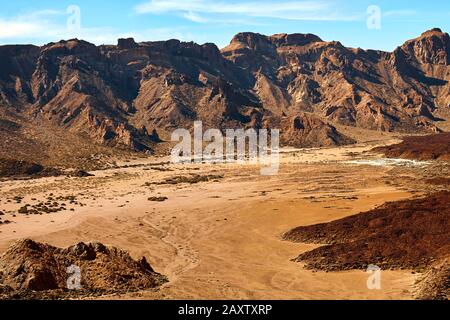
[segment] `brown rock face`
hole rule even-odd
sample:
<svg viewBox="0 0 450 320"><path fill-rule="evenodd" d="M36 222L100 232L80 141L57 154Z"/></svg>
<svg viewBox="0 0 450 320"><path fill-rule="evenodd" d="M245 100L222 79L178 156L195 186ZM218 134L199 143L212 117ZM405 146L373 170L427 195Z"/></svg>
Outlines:
<svg viewBox="0 0 450 320"><path fill-rule="evenodd" d="M336 128L326 123L318 117L312 114L300 113L300 115L281 118L280 122L275 123L273 119L269 118L268 122L263 127L272 128L276 127L283 128L280 133L280 140L283 145L290 145L306 147L316 147L319 145L325 147L350 144L354 143L355 141L339 133Z"/></svg>
<svg viewBox="0 0 450 320"><path fill-rule="evenodd" d="M449 67L450 40L447 33L433 29L397 48L393 53L347 48L338 42L326 42L311 34L282 34L267 36L251 33L241 33L235 36L229 45L220 51L214 44L183 43L177 40L137 43L132 39L119 39L117 46L98 46L76 39L49 44L43 47L29 46L0 46L0 108L8 112L8 118L21 117L36 123L50 123L101 145L148 152L155 147L155 136L164 140L173 129L182 127L191 128L194 120L202 120L205 128L261 128L269 124L278 125L284 136L294 135L292 139L286 137L285 142L297 146L320 146L352 142L332 125L337 124L384 131L421 132L436 131L434 111L450 106ZM294 118L302 118L303 129L293 124Z"/></svg>
<svg viewBox="0 0 450 320"><path fill-rule="evenodd" d="M387 157L396 158L402 158L414 160L437 160L450 161L450 133L443 133L439 134L422 136L407 137L399 144L374 149L374 151L384 153Z"/></svg>

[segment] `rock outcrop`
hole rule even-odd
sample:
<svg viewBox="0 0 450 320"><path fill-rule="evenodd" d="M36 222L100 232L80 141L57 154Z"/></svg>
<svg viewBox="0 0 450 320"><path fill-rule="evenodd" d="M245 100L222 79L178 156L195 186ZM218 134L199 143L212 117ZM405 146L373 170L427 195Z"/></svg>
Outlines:
<svg viewBox="0 0 450 320"><path fill-rule="evenodd" d="M39 291L43 295L56 290L67 293L69 284L71 275L78 271L80 283L75 283L80 294L101 293L113 292L120 293L156 288L167 281L165 277L155 272L144 257L138 261L133 260L127 252L113 247L107 247L99 243L82 243L63 249L40 243L28 239L14 243L0 258L0 286L4 289L0 291L7 293L26 296Z"/></svg>

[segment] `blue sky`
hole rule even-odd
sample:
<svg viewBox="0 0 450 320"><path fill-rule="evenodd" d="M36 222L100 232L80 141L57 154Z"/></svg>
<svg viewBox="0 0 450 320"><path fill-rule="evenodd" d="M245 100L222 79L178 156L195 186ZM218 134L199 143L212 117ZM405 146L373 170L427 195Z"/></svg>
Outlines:
<svg viewBox="0 0 450 320"><path fill-rule="evenodd" d="M115 44L119 37L134 37L139 41L165 40L175 38L185 41L194 41L199 43L214 42L220 47L227 45L235 33L246 31L258 32L269 35L279 33L315 33L325 40L338 40L347 46L391 51L406 40L417 36L427 29L437 27L450 32L450 1L446 0L421 1L417 0L301 0L131 0L125 1L109 0L15 0L2 2L0 13L0 44L17 44L29 43L41 45L49 42L78 37L97 44Z"/></svg>

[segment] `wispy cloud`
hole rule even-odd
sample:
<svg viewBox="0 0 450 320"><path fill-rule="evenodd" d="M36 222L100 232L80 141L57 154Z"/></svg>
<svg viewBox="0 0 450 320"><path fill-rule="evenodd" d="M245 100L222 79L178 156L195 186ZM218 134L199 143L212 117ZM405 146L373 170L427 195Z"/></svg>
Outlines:
<svg viewBox="0 0 450 320"><path fill-rule="evenodd" d="M35 40L34 43L42 44L47 42L78 37L97 43L104 41L109 40L109 34L113 31L109 28L89 28L71 29L64 23L58 23L48 18L48 13L46 14L39 12L38 14L34 13L5 19L0 19L0 40L4 41L13 40L17 43L20 39Z"/></svg>
<svg viewBox="0 0 450 320"><path fill-rule="evenodd" d="M196 13L192 12L185 12L187 13L183 13L183 17L193 22L202 23L207 23L211 21L210 19L203 17Z"/></svg>
<svg viewBox="0 0 450 320"><path fill-rule="evenodd" d="M18 15L14 17L8 18L0 18L0 39L5 39L25 37L33 37L47 33L56 31L50 27L51 25L48 19L50 16L54 16L60 14L60 12L53 10L39 10L41 11L30 12L30 13Z"/></svg>
<svg viewBox="0 0 450 320"><path fill-rule="evenodd" d="M0 43L17 43L25 41L31 41L35 44L44 44L65 39L78 38L97 44L112 44L116 43L118 38L132 37L139 41L150 41L165 40L175 38L185 41L203 41L202 37L196 36L181 27L167 28L150 28L145 29L124 31L109 27L83 27L83 25L78 29L69 28L66 23L64 17L68 16L65 11L47 10L43 10L6 18L0 18Z"/></svg>
<svg viewBox="0 0 450 320"><path fill-rule="evenodd" d="M328 20L356 20L360 16L341 13L332 1L319 0L317 1L267 0L261 1L243 1L227 2L211 0L192 0L188 1L178 0L150 0L138 5L134 9L137 14L182 14L185 18L195 22L203 22L209 20L203 15L217 15L240 16L245 16L253 18L271 18L289 20L315 20L319 21Z"/></svg>

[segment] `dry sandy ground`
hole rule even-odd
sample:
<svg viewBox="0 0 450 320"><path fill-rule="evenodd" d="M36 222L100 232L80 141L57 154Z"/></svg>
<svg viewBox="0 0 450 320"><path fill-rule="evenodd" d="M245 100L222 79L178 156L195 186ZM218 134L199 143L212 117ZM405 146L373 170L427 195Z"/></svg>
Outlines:
<svg viewBox="0 0 450 320"><path fill-rule="evenodd" d="M242 165L190 165L180 166L152 164L151 160L132 163L141 165L96 172L93 178L48 178L30 181L9 181L0 183L0 208L13 223L0 226L0 254L15 240L27 237L61 247L69 246L80 241L97 241L127 250L136 258L145 255L156 271L168 276L169 282L157 292L142 292L106 298L137 299L410 299L416 276L410 271L382 271L382 290L368 290L366 283L369 275L363 271L327 273L305 270L301 264L290 261L313 246L281 241L281 235L294 227L330 221L371 209L385 202L408 198L418 191L413 187L392 183L391 165L376 166L347 162L359 159L372 159L380 157L366 153L374 146L360 146L283 152L279 175L269 177L260 176L258 166ZM55 196L76 195L77 203L67 203L68 210L52 214L24 216L16 213L23 204L34 204L50 195ZM208 175L224 175L223 179L195 184L155 185L169 176ZM152 196L169 198L163 202L152 202L147 199ZM21 205L11 200L16 196L24 196Z"/></svg>

